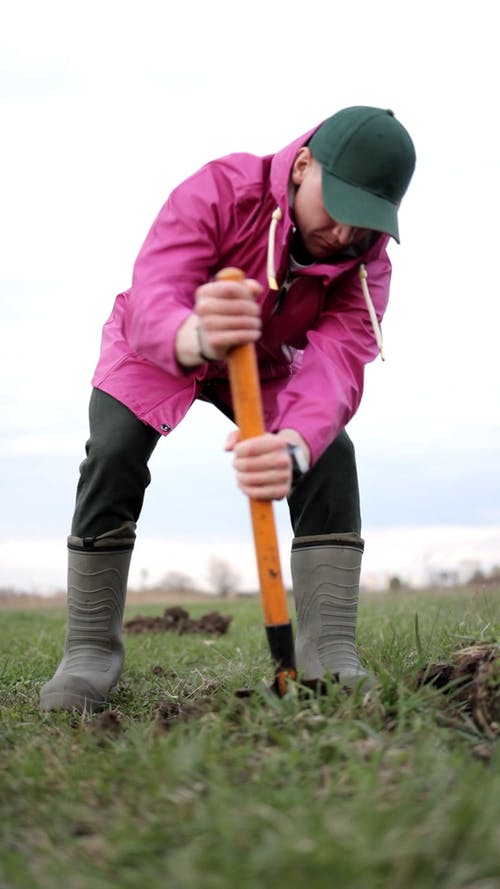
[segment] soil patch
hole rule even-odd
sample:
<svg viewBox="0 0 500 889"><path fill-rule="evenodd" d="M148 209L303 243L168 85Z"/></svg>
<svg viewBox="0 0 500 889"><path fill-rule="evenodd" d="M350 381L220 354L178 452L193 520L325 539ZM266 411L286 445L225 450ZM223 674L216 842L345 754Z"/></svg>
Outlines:
<svg viewBox="0 0 500 889"><path fill-rule="evenodd" d="M137 616L124 623L124 628L127 632L136 634L145 633L171 631L179 634L194 633L199 633L219 636L225 634L228 630L232 620L232 616L222 614L216 611L209 612L198 619L192 618L184 608L177 606L165 609L163 616Z"/></svg>
<svg viewBox="0 0 500 889"><path fill-rule="evenodd" d="M155 717L157 726L163 730L169 731L176 724L189 722L200 718L209 712L214 713L218 712L220 705L216 696L221 687L215 682L209 682L204 687L201 693L191 694L184 694L177 698L161 701L155 709Z"/></svg>
<svg viewBox="0 0 500 889"><path fill-rule="evenodd" d="M87 730L97 735L101 739L113 737L118 737L124 730L122 715L120 711L111 709L112 710L106 710L92 717L86 724Z"/></svg>
<svg viewBox="0 0 500 889"><path fill-rule="evenodd" d="M429 664L421 669L417 676L417 686L430 685L443 690L470 713L476 725L490 737L494 737L500 730L500 671L499 646L483 643L478 643L456 651L453 655L450 663Z"/></svg>
<svg viewBox="0 0 500 889"><path fill-rule="evenodd" d="M164 701L159 704L156 709L156 724L163 730L168 731L176 724L189 722L195 719L198 719L214 708L214 701L208 698L201 698L191 701Z"/></svg>

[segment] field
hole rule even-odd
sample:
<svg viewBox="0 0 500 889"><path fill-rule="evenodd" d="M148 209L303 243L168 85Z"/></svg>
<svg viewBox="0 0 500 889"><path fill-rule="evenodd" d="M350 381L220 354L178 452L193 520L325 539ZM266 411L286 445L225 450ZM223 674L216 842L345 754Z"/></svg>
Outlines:
<svg viewBox="0 0 500 889"><path fill-rule="evenodd" d="M358 632L360 655L379 680L369 695L347 695L332 684L321 697L292 690L283 700L267 693L272 677L259 600L185 605L197 617L215 608L234 617L226 635L151 633L126 636L127 661L120 687L108 712L89 720L67 713L41 715L38 709L38 690L57 665L63 646L65 619L62 609L1 610L0 614L1 655L0 746L0 888L5 889L95 889L145 887L149 889L307 887L314 889L498 889L500 885L500 752L495 742L500 694L498 669L489 671L475 699L453 678L443 690L420 680L432 676L432 664L452 665L455 652L474 643L488 643L493 654L499 641L500 597L498 589L363 597ZM125 616L162 614L161 605L131 605ZM243 686L255 688L252 697L242 699L234 693Z"/></svg>

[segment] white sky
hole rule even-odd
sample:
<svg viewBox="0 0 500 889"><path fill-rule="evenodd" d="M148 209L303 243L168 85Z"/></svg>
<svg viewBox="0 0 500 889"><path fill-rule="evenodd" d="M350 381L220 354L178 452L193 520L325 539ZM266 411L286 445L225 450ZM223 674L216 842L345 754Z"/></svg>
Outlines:
<svg viewBox="0 0 500 889"><path fill-rule="evenodd" d="M368 367L364 401L350 429L357 447L365 517L366 571L417 574L430 562L473 558L500 563L500 438L498 365L499 291L496 249L500 139L497 122L499 72L496 19L492 2L372 2L303 4L295 0L228 2L70 2L15 0L0 9L0 118L2 122L0 177L0 458L0 584L44 589L64 583L64 543L71 517L78 464L82 458L90 378L97 358L101 329L117 292L129 285L133 263L151 223L172 187L212 157L238 150L270 154L346 104L370 104L392 108L412 134L417 148L417 170L400 214L402 244L390 247L394 268L392 292L384 327L387 361ZM132 579L147 569L151 578L175 569L200 577L211 552L235 562L245 579L254 576L247 506L236 491L228 457L221 452L228 423L200 406L155 454ZM276 509L284 554L290 540L285 506Z"/></svg>

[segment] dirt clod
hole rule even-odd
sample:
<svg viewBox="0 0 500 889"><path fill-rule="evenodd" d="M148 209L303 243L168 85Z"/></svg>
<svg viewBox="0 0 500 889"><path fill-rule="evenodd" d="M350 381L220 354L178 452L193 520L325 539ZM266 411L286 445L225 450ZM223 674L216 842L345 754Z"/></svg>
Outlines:
<svg viewBox="0 0 500 889"><path fill-rule="evenodd" d="M472 747L472 753L473 757L482 761L488 762L491 760L494 750L494 746L491 744L479 744Z"/></svg>
<svg viewBox="0 0 500 889"><path fill-rule="evenodd" d="M470 713L477 727L493 738L500 731L500 669L499 646L483 643L477 643L454 652L450 663L429 664L421 669L417 676L417 686L432 685L449 694Z"/></svg>
<svg viewBox="0 0 500 889"><path fill-rule="evenodd" d="M115 737L121 734L123 730L122 714L117 710L105 710L92 718L87 724L87 730L103 736L111 736Z"/></svg>
<svg viewBox="0 0 500 889"><path fill-rule="evenodd" d="M175 725L181 723L186 723L196 719L200 718L208 712L214 709L214 700L208 696L204 696L199 698L191 700L175 700L164 701L159 704L156 710L156 722L159 728L168 731Z"/></svg>
<svg viewBox="0 0 500 889"><path fill-rule="evenodd" d="M129 632L137 634L144 633L171 631L179 634L192 633L199 633L219 636L226 633L232 620L232 616L222 614L216 611L210 612L197 619L191 617L183 607L175 606L165 609L163 616L137 616L124 623L124 629Z"/></svg>

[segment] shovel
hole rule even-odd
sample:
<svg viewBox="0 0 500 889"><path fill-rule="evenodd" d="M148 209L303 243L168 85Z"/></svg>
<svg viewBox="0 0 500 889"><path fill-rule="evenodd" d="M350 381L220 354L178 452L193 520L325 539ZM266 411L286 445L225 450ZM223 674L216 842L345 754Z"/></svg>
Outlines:
<svg viewBox="0 0 500 889"><path fill-rule="evenodd" d="M289 680L296 680L296 671L293 632L288 610L287 597L282 578L276 529L272 502L249 498L252 526L262 604L269 647L276 670L272 689L281 697L286 693ZM229 375L235 417L242 441L265 433L260 387L254 343L233 347L228 357ZM217 273L217 280L243 281L246 277L240 269L228 268Z"/></svg>

